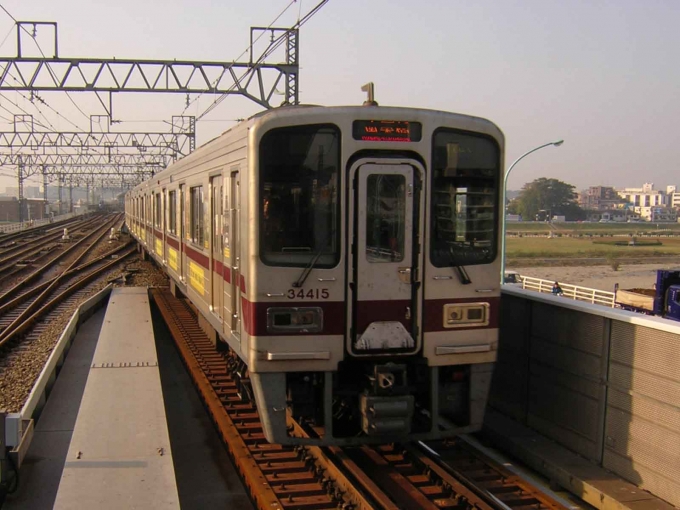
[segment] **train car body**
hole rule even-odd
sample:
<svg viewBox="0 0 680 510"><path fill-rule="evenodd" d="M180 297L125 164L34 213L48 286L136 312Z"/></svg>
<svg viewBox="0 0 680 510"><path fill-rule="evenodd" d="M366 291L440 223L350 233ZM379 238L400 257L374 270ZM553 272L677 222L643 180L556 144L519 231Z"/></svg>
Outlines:
<svg viewBox="0 0 680 510"><path fill-rule="evenodd" d="M130 191L126 197L127 226L142 246L168 273L173 287L191 300L218 344L230 348L231 370L244 397L255 399L267 441L286 444L301 443L346 445L397 440L442 438L480 428L497 350L500 293L498 252L504 143L502 132L491 122L477 117L419 109L366 106L362 107L289 107L265 112L243 122ZM293 438L287 425L292 417L317 438Z"/></svg>

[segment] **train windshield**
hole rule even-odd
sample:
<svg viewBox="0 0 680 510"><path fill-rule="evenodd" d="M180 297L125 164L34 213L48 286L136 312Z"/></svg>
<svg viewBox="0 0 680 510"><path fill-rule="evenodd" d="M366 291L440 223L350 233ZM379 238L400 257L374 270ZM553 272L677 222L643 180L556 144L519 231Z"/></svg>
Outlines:
<svg viewBox="0 0 680 510"><path fill-rule="evenodd" d="M273 129L264 135L260 144L259 154L260 168L260 256L265 264L279 266L306 267L313 263L315 267L334 267L339 262L339 210L338 193L340 181L340 130L333 125L310 125Z"/></svg>
<svg viewBox="0 0 680 510"><path fill-rule="evenodd" d="M433 147L431 245L431 262L438 267L471 265L491 263L495 258L497 247L498 212L497 207L500 170L500 151L496 142L489 138L447 129L438 129L434 136Z"/></svg>

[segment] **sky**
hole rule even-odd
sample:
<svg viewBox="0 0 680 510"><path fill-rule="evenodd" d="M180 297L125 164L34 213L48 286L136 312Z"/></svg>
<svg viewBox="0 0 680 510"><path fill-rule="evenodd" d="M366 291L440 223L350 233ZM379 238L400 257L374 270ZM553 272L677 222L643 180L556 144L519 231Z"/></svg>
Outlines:
<svg viewBox="0 0 680 510"><path fill-rule="evenodd" d="M678 140L680 113L680 67L678 63L680 2L676 0L478 0L473 2L458 0L331 0L300 29L300 101L305 104L358 105L366 98L360 87L370 81L375 83L377 100L381 105L430 108L484 117L496 123L506 136L506 168L525 152L548 142L564 139L562 147L549 146L526 157L513 170L507 187L514 190L539 177L553 177L582 189L592 185L640 188L644 182L653 182L658 190L680 182L680 144ZM251 26L267 26L283 11L275 26L289 27L318 3L314 0L266 0L236 1L190 0L0 0L1 4L18 20L57 21L60 57L121 58L212 61L245 61ZM124 121L111 130L167 131L170 118L186 109L184 94L119 94L114 97L114 117ZM70 93L80 110L62 92L39 93L61 116L40 104L41 111L58 130L89 129L88 115L105 113L92 93ZM263 108L243 97L230 96L196 125L198 146ZM16 56L16 34L11 17L0 12L0 56ZM9 99L41 118L33 103L17 92L4 92L0 105L15 110ZM191 96L187 115L200 115L214 100L214 96ZM50 31L39 27L38 40L44 49L51 48ZM0 187L17 184L0 175ZM13 126L0 119L0 130L9 131Z"/></svg>

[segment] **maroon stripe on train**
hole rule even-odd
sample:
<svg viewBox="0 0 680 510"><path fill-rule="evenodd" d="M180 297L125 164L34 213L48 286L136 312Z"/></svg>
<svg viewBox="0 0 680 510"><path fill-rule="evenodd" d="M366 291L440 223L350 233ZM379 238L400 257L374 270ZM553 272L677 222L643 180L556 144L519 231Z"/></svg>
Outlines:
<svg viewBox="0 0 680 510"><path fill-rule="evenodd" d="M166 236L166 240L169 245L177 250L179 250L179 241L169 236Z"/></svg>
<svg viewBox="0 0 680 510"><path fill-rule="evenodd" d="M314 301L262 302L252 303L242 296L242 302L243 324L245 329L249 335L260 336L308 336L331 335L343 335L345 331L345 302ZM320 307L323 311L323 331L316 333L273 333L267 331L267 309L276 307L281 307L285 308L294 307Z"/></svg>
<svg viewBox="0 0 680 510"><path fill-rule="evenodd" d="M362 334L371 323L379 321L400 322L409 332L412 327L412 319L406 319L407 307L412 307L411 300L377 300L373 301L358 301L356 307L356 329L357 333Z"/></svg>
<svg viewBox="0 0 680 510"><path fill-rule="evenodd" d="M163 239L163 232L161 231L159 231L154 228L153 230L155 237L160 238L158 239Z"/></svg>
<svg viewBox="0 0 680 510"><path fill-rule="evenodd" d="M430 332L447 331L453 332L462 330L473 329L499 328L499 317L500 297L488 297L483 299L468 298L462 299L443 299L427 300L424 302L423 319L423 331L426 333ZM443 313L444 305L455 303L478 303L484 302L489 303L489 307L490 317L488 326L475 326L455 328L445 328L443 324Z"/></svg>
<svg viewBox="0 0 680 510"><path fill-rule="evenodd" d="M199 264L206 269L209 269L209 259L207 256L191 247L185 243L184 244L185 251L188 257Z"/></svg>

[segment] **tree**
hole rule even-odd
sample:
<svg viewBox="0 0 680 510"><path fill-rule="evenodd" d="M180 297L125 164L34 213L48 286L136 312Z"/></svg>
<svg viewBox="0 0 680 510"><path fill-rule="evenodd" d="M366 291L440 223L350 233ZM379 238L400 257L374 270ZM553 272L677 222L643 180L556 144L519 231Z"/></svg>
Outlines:
<svg viewBox="0 0 680 510"><path fill-rule="evenodd" d="M508 211L513 214L520 214L526 220L533 220L538 215L546 218L557 215L564 215L567 220L578 220L583 218L585 212L578 206L577 197L574 186L555 179L545 178L539 178L523 187L518 197L509 204Z"/></svg>

